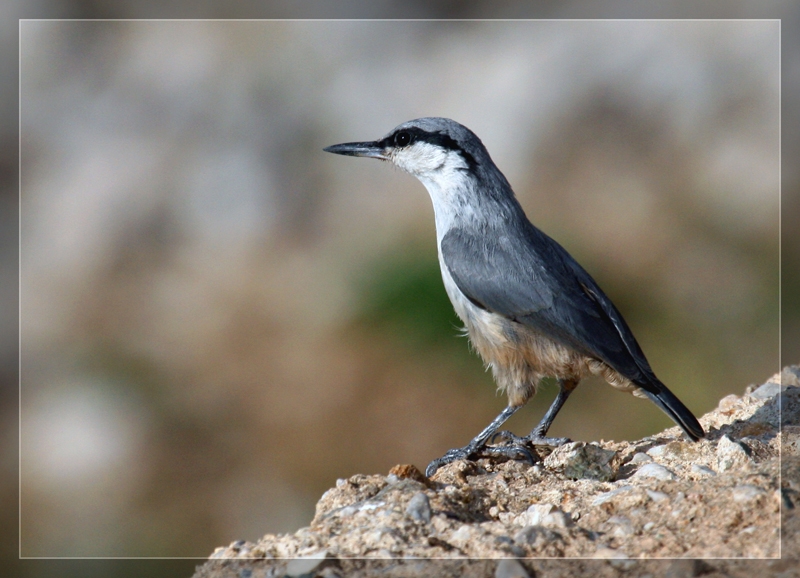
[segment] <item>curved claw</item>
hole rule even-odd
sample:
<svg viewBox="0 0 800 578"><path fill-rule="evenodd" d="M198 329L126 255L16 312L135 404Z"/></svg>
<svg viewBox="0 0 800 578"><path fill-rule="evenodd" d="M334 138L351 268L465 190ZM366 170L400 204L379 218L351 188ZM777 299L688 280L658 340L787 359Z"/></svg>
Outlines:
<svg viewBox="0 0 800 578"><path fill-rule="evenodd" d="M445 464L440 462L438 459L433 461L426 467L425 474L426 478L431 478L440 467Z"/></svg>
<svg viewBox="0 0 800 578"><path fill-rule="evenodd" d="M446 455L441 458L435 459L426 467L425 474L426 478L431 478L436 472L439 468L452 462L457 460L453 459L445 459Z"/></svg>
<svg viewBox="0 0 800 578"><path fill-rule="evenodd" d="M467 447L448 450L442 457L434 460L428 465L425 471L425 475L429 478L432 477L439 468L452 462L461 459L468 459L474 452L473 448L466 446Z"/></svg>

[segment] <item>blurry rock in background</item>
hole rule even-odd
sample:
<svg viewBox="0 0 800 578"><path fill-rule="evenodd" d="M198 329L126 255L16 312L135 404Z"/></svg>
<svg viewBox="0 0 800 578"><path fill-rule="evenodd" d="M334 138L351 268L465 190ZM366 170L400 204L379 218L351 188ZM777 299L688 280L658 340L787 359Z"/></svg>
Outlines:
<svg viewBox="0 0 800 578"><path fill-rule="evenodd" d="M21 23L22 205L22 554L28 556L206 556L218 544L307 525L320 492L353 473L385 472L396 463L424 464L468 439L506 403L462 336L438 275L431 201L417 181L380 163L333 157L320 149L335 142L376 139L402 121L421 116L449 116L475 130L508 178L532 221L567 247L620 307L660 378L699 416L733 388L778 370L779 24L773 21L615 22L27 22ZM555 422L551 435L581 440L638 438L670 425L658 408L588 379ZM550 386L508 425L523 434L536 424L556 391Z"/></svg>

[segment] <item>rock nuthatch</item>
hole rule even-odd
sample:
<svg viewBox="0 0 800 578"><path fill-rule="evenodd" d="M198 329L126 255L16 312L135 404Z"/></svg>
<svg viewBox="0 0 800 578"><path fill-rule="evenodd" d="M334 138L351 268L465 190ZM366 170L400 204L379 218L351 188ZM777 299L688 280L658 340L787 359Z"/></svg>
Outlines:
<svg viewBox="0 0 800 578"><path fill-rule="evenodd" d="M462 458L501 456L533 460L529 447L562 445L569 439L544 437L559 411L583 376L599 375L616 388L653 401L695 442L705 434L697 419L655 375L624 318L589 274L555 241L530 223L507 180L495 165L479 137L462 125L446 118L422 118L402 123L379 141L337 144L323 149L327 152L386 160L419 179L428 191L434 207L439 260L445 289L476 350L492 370L496 383L508 396L508 406L465 447L451 450L426 468L429 478L443 465ZM524 438L498 429L535 394L542 377L556 377L561 389L540 423ZM505 445L486 445L496 435L508 441Z"/></svg>

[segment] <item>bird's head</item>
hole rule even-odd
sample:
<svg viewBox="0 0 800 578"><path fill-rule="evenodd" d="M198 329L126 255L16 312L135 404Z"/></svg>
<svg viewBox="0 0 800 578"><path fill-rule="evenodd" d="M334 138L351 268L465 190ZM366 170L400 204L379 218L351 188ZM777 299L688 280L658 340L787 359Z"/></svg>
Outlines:
<svg viewBox="0 0 800 578"><path fill-rule="evenodd" d="M430 117L412 120L399 125L380 140L369 142L355 142L332 145L323 150L337 154L375 158L391 162L399 168L415 176L425 183L432 181L444 186L445 181L461 178L477 170L478 165L488 160L488 153L478 137L467 128L451 119Z"/></svg>

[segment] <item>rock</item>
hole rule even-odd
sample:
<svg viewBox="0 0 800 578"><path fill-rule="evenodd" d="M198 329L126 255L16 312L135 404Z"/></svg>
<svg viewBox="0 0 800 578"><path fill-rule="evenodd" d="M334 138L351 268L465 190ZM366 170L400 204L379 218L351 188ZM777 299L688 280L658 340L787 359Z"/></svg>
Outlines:
<svg viewBox="0 0 800 578"><path fill-rule="evenodd" d="M554 505L548 504L534 504L529 507L526 512L520 515L517 520L518 524L529 526L541 526L547 528L567 528L573 524L571 517Z"/></svg>
<svg viewBox="0 0 800 578"><path fill-rule="evenodd" d="M308 555L299 557L292 560L286 565L285 576L293 578L309 574L321 565L325 560L328 554L326 550L321 550L321 551Z"/></svg>
<svg viewBox="0 0 800 578"><path fill-rule="evenodd" d="M787 456L791 455L796 456L800 456L800 426L796 426L784 425L781 432L783 455Z"/></svg>
<svg viewBox="0 0 800 578"><path fill-rule="evenodd" d="M800 387L800 366L795 365L793 366L788 366L783 369L780 375L780 382L782 386L787 387L789 386Z"/></svg>
<svg viewBox="0 0 800 578"><path fill-rule="evenodd" d="M733 441L726 434L718 441L716 453L717 459L718 469L723 472L727 471L735 467L744 465L749 462L748 452L741 443Z"/></svg>
<svg viewBox="0 0 800 578"><path fill-rule="evenodd" d="M740 397L734 394L730 394L722 398L718 404L718 408L719 412L725 414L729 414L735 411L736 407L740 401Z"/></svg>
<svg viewBox="0 0 800 578"><path fill-rule="evenodd" d="M661 502L666 500L670 497L668 495L662 492L646 489L647 495L655 502Z"/></svg>
<svg viewBox="0 0 800 578"><path fill-rule="evenodd" d="M629 557L627 555L614 549L606 547L600 547L592 556L592 558L607 559L626 559Z"/></svg>
<svg viewBox="0 0 800 578"><path fill-rule="evenodd" d="M696 464L692 464L691 468L691 472L699 476L703 477L716 476L717 474L710 468L706 466Z"/></svg>
<svg viewBox="0 0 800 578"><path fill-rule="evenodd" d="M707 572L702 562L698 560L676 560L671 562L664 574L664 578L693 578Z"/></svg>
<svg viewBox="0 0 800 578"><path fill-rule="evenodd" d="M531 545L535 547L541 546L541 542L550 543L563 539L560 534L543 526L527 526L512 537L514 542L521 545Z"/></svg>
<svg viewBox="0 0 800 578"><path fill-rule="evenodd" d="M394 466L389 472L389 476L393 475L400 479L411 479L426 485L429 483L428 480L420 470L413 465L404 464Z"/></svg>
<svg viewBox="0 0 800 578"><path fill-rule="evenodd" d="M529 574L521 563L514 559L504 559L499 561L494 574L495 578L529 578Z"/></svg>
<svg viewBox="0 0 800 578"><path fill-rule="evenodd" d="M800 387L791 386L784 389L781 394L780 399L780 418L782 426L795 426L800 424Z"/></svg>
<svg viewBox="0 0 800 578"><path fill-rule="evenodd" d="M430 522L431 518L431 510L429 498L424 492L418 492L411 498L405 511L408 516L416 520L426 523Z"/></svg>
<svg viewBox="0 0 800 578"><path fill-rule="evenodd" d="M605 493L598 495L592 502L592 506L595 507L614 499L616 497L623 493L628 492L634 489L632 485L625 485Z"/></svg>
<svg viewBox="0 0 800 578"><path fill-rule="evenodd" d="M608 522L612 527L611 534L618 537L626 537L634 534L634 530L632 522L628 517L620 515L616 515L609 518Z"/></svg>
<svg viewBox="0 0 800 578"><path fill-rule="evenodd" d="M748 502L756 499L767 492L762 489L753 485L745 484L733 488L732 495L733 500L737 502Z"/></svg>
<svg viewBox="0 0 800 578"><path fill-rule="evenodd" d="M609 464L616 454L614 450L607 450L595 444L587 444L583 442L573 442L556 448L544 461L545 468L560 472L566 477L572 479L588 479L606 481L613 479L616 471Z"/></svg>
<svg viewBox="0 0 800 578"><path fill-rule="evenodd" d="M701 575L766 576L752 567L745 571L730 571L740 558L773 559L775 572L787 572L800 564L797 559L780 560L781 505L786 529L784 554L800 551L800 490L800 455L795 455L800 426L789 422L779 434L779 410L784 406L789 417L800 411L800 388L788 386L776 397L745 395L701 417L709 437L696 443L686 442L675 427L648 438L630 442L575 443L555 449L536 469L518 461L460 460L441 468L432 480L424 479L414 466L397 466L388 476L358 474L342 480L322 495L311 523L291 534L266 535L255 543L239 541L215 550L208 562L196 570L195 578L258 578L265 576L312 576L316 578L429 575L514 576L522 569L528 575L551 576L544 566L495 561L507 558L573 558L578 566L555 577L590 575L605 578L640 575ZM479 571L471 573L456 560L484 559ZM685 563L692 558L709 559L713 569ZM365 565L367 560L386 564L372 572ZM590 558L608 559L589 568ZM433 557L437 566L423 566ZM781 479L780 450L784 459Z"/></svg>
<svg viewBox="0 0 800 578"><path fill-rule="evenodd" d="M678 478L671 470L659 464L653 463L649 463L639 468L632 477L637 478L650 478L660 480L674 480Z"/></svg>
<svg viewBox="0 0 800 578"><path fill-rule="evenodd" d="M316 506L316 513L313 522L317 521L326 516L334 515L339 509L364 502L377 494L389 484L385 476L368 476L361 474L357 474L346 480L337 480L336 487L328 490L323 494Z"/></svg>
<svg viewBox="0 0 800 578"><path fill-rule="evenodd" d="M450 536L448 541L452 544L463 549L474 537L475 532L470 524L463 524L454 532Z"/></svg>
<svg viewBox="0 0 800 578"><path fill-rule="evenodd" d="M782 388L781 383L771 382L771 381L762 385L750 394L753 397L761 399L766 399L774 397L780 393Z"/></svg>

